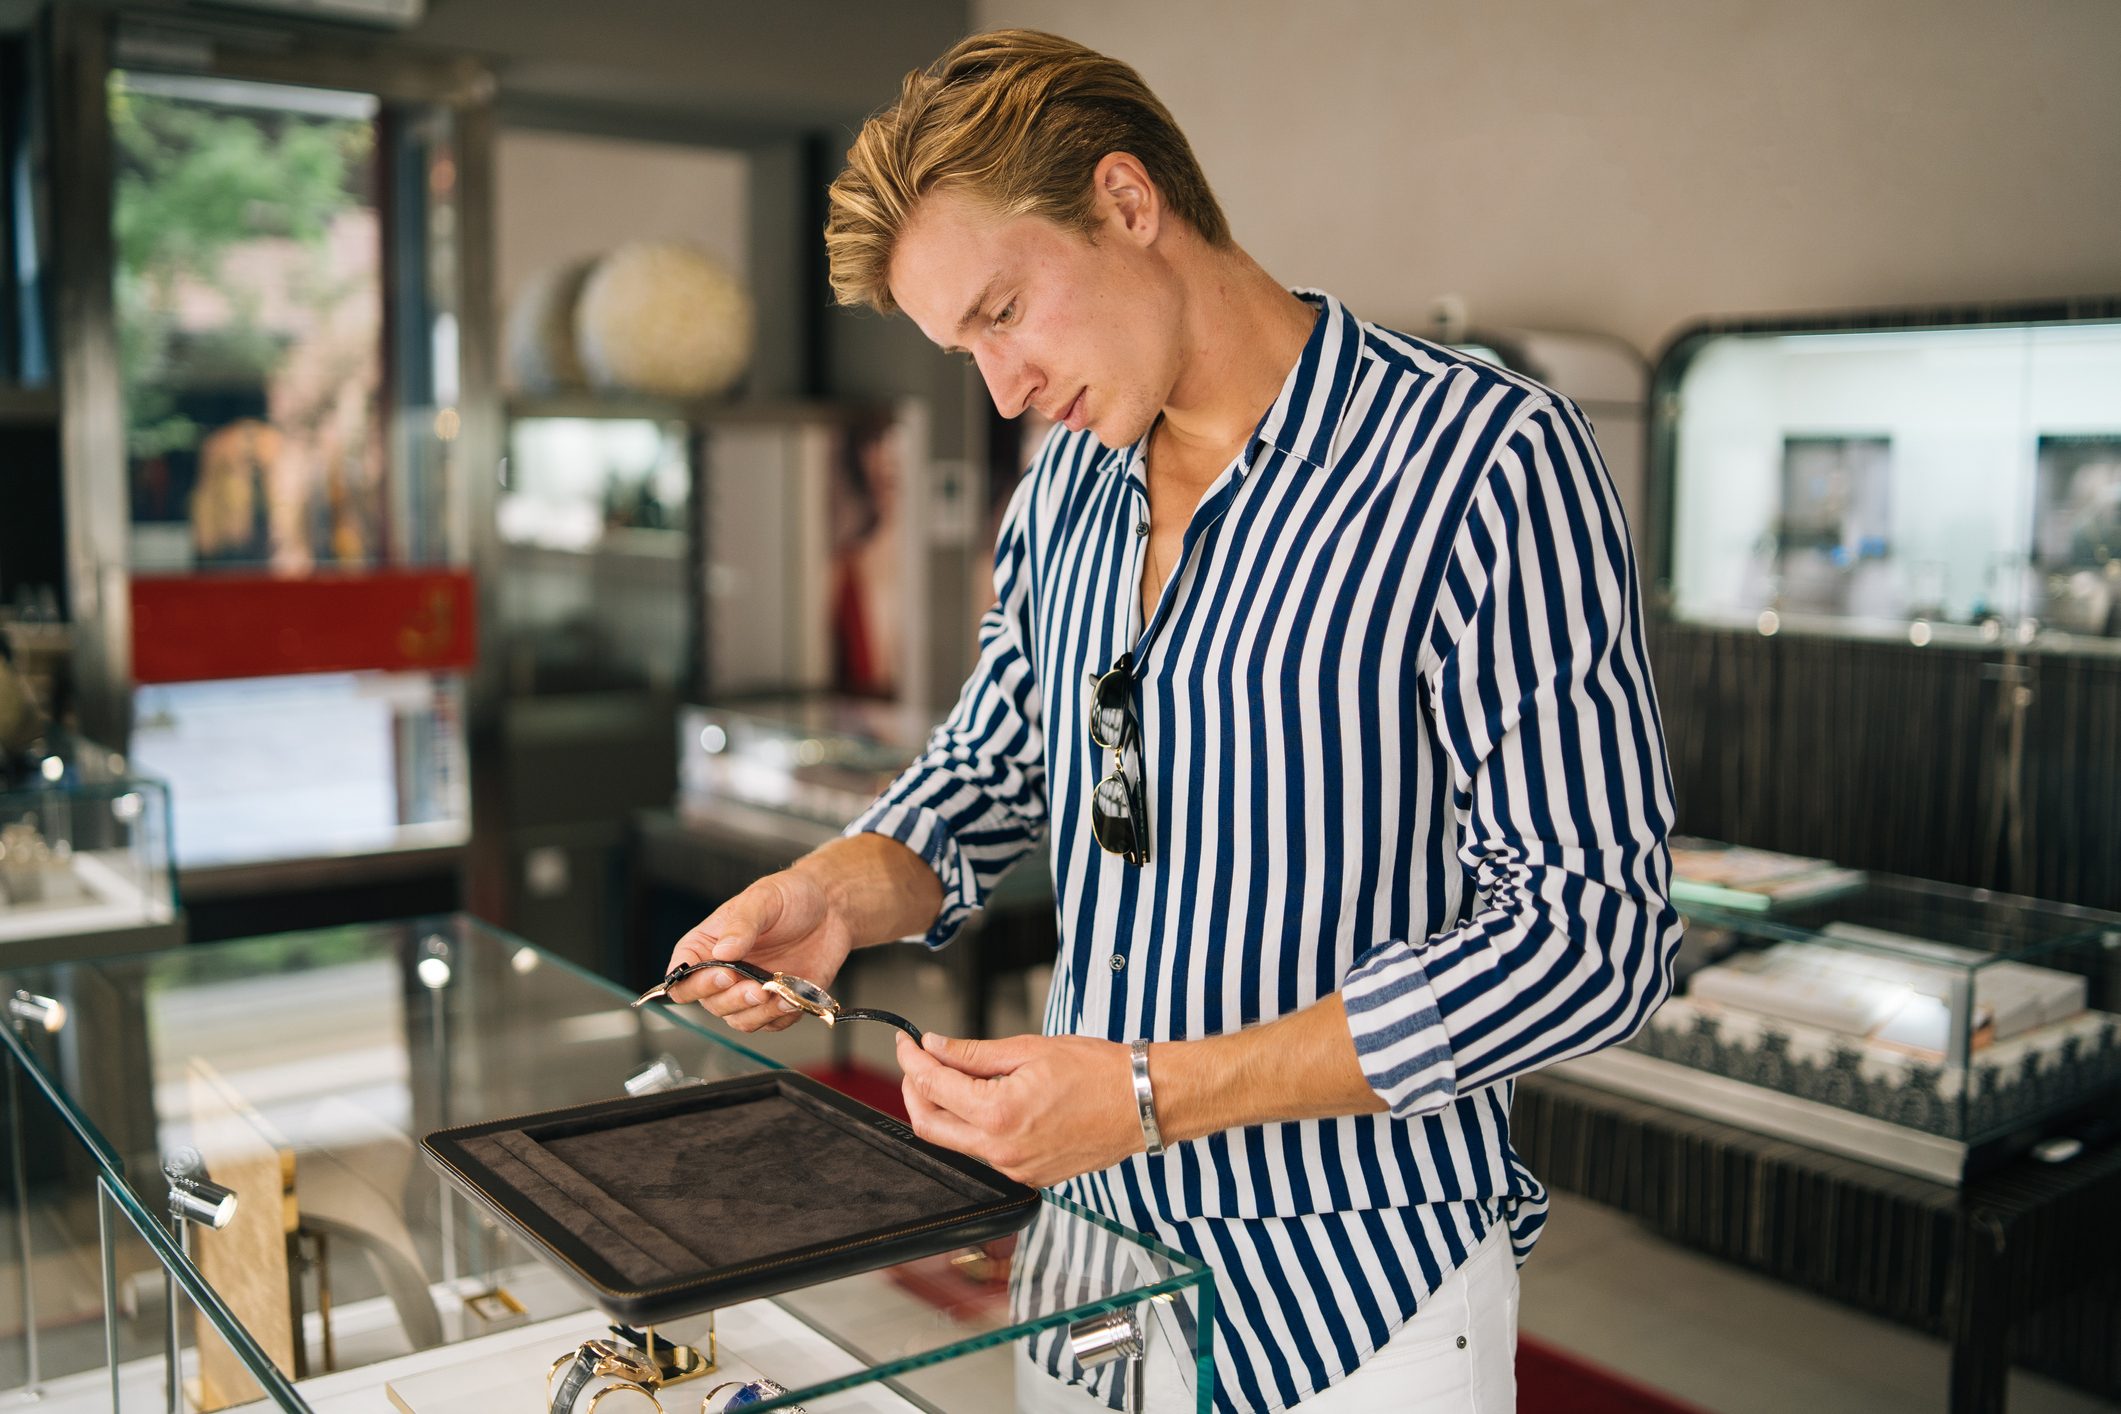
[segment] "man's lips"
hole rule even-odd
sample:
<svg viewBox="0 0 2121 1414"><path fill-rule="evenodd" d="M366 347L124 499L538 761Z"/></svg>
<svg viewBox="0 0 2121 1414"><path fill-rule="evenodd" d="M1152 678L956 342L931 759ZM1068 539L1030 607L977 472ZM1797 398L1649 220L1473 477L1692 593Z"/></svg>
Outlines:
<svg viewBox="0 0 2121 1414"><path fill-rule="evenodd" d="M1086 388L1079 392L1063 410L1057 420L1065 424L1072 431L1081 431L1081 419L1087 392Z"/></svg>

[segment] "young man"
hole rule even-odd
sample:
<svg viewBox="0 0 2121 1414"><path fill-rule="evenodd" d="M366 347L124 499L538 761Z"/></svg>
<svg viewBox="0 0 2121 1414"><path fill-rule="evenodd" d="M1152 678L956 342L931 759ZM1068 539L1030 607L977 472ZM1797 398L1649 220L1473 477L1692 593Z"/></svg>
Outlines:
<svg viewBox="0 0 2121 1414"><path fill-rule="evenodd" d="M978 666L926 752L841 839L721 907L678 945L672 962L736 957L828 982L853 948L916 935L939 947L1041 838L1050 846L1062 942L1041 1036L899 1045L914 1129L1203 1257L1217 1269L1217 1406L1229 1410L1505 1409L1512 1406L1516 1265L1540 1229L1545 1195L1508 1143L1512 1077L1626 1038L1665 995L1679 923L1666 898L1671 793L1640 629L1639 589L1618 502L1580 410L1549 389L1360 320L1328 295L1284 289L1237 246L1182 134L1130 68L1051 35L1005 31L964 40L863 128L833 189L827 241L840 300L906 313L933 342L976 362L1003 414L1037 408L1060 423L1020 485L1004 522ZM793 1020L752 986L710 969L678 987L744 1031ZM1056 1351L1050 1373L1081 1374Z"/></svg>

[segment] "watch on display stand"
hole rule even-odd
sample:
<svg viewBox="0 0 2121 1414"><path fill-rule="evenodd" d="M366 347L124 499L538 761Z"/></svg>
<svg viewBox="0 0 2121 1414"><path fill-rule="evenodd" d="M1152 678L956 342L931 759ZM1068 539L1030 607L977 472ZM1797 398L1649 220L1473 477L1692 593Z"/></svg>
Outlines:
<svg viewBox="0 0 2121 1414"><path fill-rule="evenodd" d="M552 1361L546 1379L546 1414L690 1414L690 1403L671 1400L669 1388L719 1371L712 1316L706 1329L707 1354L697 1348L657 1340L654 1328L637 1329L614 1322L608 1336L591 1337ZM758 1375L723 1380L704 1391L698 1405L699 1414L733 1414L787 1394L788 1388L772 1378ZM802 1406L795 1406L792 1414L803 1414Z"/></svg>
<svg viewBox="0 0 2121 1414"><path fill-rule="evenodd" d="M714 1324L710 1315L705 1335L707 1349L704 1355L697 1347L658 1340L653 1326L638 1329L614 1322L609 1335L587 1339L552 1361L546 1379L547 1414L572 1414L594 1410L604 1414L626 1414L630 1411L666 1413L672 1408L661 1396L666 1389L716 1371L718 1365Z"/></svg>

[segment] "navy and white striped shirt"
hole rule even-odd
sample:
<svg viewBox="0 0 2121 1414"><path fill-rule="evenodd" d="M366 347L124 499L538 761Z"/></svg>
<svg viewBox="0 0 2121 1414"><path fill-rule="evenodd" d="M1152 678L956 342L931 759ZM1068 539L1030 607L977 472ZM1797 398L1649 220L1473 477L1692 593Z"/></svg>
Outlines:
<svg viewBox="0 0 2121 1414"><path fill-rule="evenodd" d="M1390 1112L1229 1130L1059 1185L1068 1197L1206 1260L1217 1269L1218 1408L1278 1410L1338 1380L1378 1348L1499 1220L1523 1259L1545 1218L1545 1193L1509 1144L1513 1076L1626 1038L1665 996L1680 923L1667 898L1672 793L1641 629L1639 584L1618 499L1580 409L1539 384L1356 318L1328 295L1300 292L1320 310L1305 349L1249 443L1200 500L1154 615L1141 622L1147 441L1109 453L1088 434L1055 430L1013 496L996 549L997 604L983 620L979 664L922 757L850 828L900 839L936 868L946 901L927 942L944 943L1029 848L1049 842L1062 944L1044 1029L1114 1039L1182 1040L1232 1032L1341 992L1364 1072ZM1096 846L1087 805L1108 758L1090 741L1087 697L1094 677L1133 650L1152 861L1139 869Z"/></svg>

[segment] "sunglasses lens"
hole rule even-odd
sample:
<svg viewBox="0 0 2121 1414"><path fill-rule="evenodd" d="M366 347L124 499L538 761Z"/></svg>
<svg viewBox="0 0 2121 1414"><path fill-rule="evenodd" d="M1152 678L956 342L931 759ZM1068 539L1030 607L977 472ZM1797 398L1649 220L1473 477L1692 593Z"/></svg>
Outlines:
<svg viewBox="0 0 2121 1414"><path fill-rule="evenodd" d="M1138 853L1137 837L1129 793L1125 781L1113 774L1100 782L1093 795L1092 819L1094 836L1101 847L1110 853L1132 856Z"/></svg>
<svg viewBox="0 0 2121 1414"><path fill-rule="evenodd" d="M1093 739L1098 746L1107 749L1117 749L1125 744L1132 717L1129 699L1131 680L1125 667L1118 667L1102 676L1095 687L1090 715Z"/></svg>

